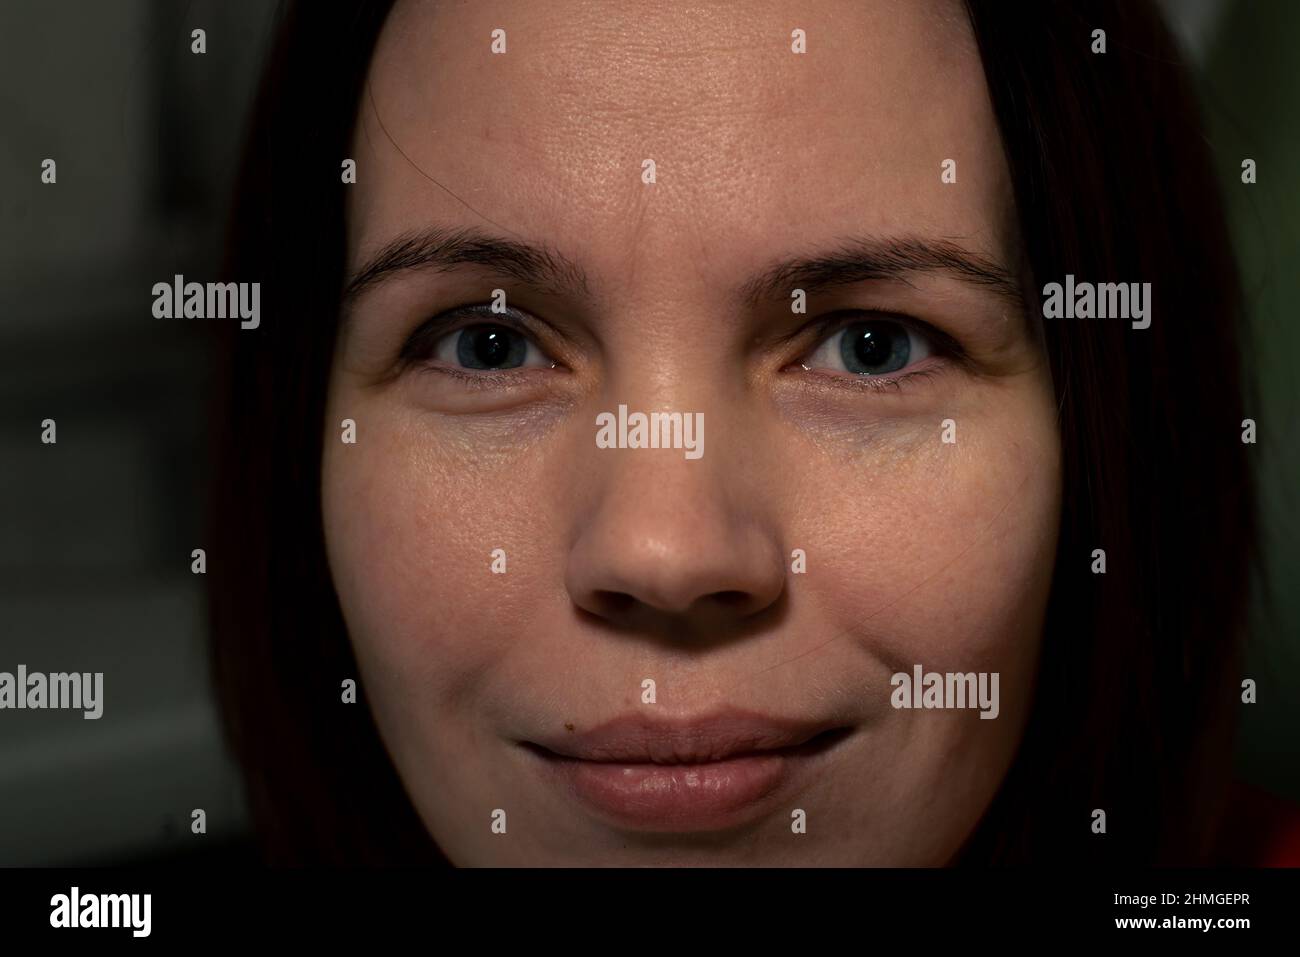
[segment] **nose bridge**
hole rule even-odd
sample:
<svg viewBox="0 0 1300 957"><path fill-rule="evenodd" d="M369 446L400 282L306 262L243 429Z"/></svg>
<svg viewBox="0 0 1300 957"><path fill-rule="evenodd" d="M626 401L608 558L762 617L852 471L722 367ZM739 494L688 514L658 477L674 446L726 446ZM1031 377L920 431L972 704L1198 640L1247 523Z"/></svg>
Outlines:
<svg viewBox="0 0 1300 957"><path fill-rule="evenodd" d="M632 284L623 307L629 313L611 327L623 330L647 330L638 349L633 342L616 343L598 413L591 465L599 482L597 520L605 524L603 533L617 531L623 539L621 547L659 555L680 565L687 549L701 550L703 533L725 537L733 524L725 502L730 453L718 439L737 424L744 411L732 401L726 375L725 350L718 341L699 341L698 323L678 322L692 307L687 291L668 296L662 269L646 270Z"/></svg>
<svg viewBox="0 0 1300 957"><path fill-rule="evenodd" d="M621 553L637 550L679 563L687 550L699 550L707 546L702 537L726 535L731 522L725 500L726 472L723 450L709 447L709 417L702 412L698 414L705 424L702 456L686 448L622 447L594 449L592 467L597 478L597 497L591 518L599 533L616 536ZM606 420L613 419L615 427L639 414L649 414L633 399L630 406L622 403L608 411ZM680 410L682 425L696 417L695 410ZM658 437L664 438L662 427Z"/></svg>
<svg viewBox="0 0 1300 957"><path fill-rule="evenodd" d="M616 244L623 252L613 255L609 275L620 277L604 303L610 362L608 388L618 397L668 404L690 401L717 382L717 366L726 356L727 329L734 329L732 307L721 294L706 249L699 248L696 218L659 194L652 200L642 201L634 218L624 227Z"/></svg>
<svg viewBox="0 0 1300 957"><path fill-rule="evenodd" d="M662 541L665 546L695 537L692 530L721 532L730 522L726 500L726 468L718 449L709 449L706 441L704 455L691 459L688 449L664 448L644 448L597 449L596 472L602 477L598 507L605 517L616 519L624 534L635 532L645 538Z"/></svg>
<svg viewBox="0 0 1300 957"><path fill-rule="evenodd" d="M675 256L643 258L635 275L627 281L617 302L610 304L605 380L598 409L609 429L597 435L600 452L628 451L642 453L622 463L629 469L662 470L665 476L678 481L701 480L713 472L704 462L720 418L738 414L732 375L737 367L730 357L730 343L719 314L711 322L700 323L700 312L714 313L717 309L703 283L682 275L680 262ZM684 458L694 466L689 472L670 467L675 458ZM661 454L667 449L679 450L679 456Z"/></svg>

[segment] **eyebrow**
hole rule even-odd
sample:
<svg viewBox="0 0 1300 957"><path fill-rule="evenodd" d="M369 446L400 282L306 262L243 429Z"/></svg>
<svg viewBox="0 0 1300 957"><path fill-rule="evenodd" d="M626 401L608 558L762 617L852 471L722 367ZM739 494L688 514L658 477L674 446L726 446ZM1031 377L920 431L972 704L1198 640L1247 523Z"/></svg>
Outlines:
<svg viewBox="0 0 1300 957"><path fill-rule="evenodd" d="M828 253L784 261L772 266L741 286L740 299L752 307L764 301L789 300L794 289L802 289L809 297L833 287L869 280L905 280L909 274L932 272L945 273L963 282L987 289L1018 311L1026 309L1019 281L1005 266L976 254L949 240L929 240L912 237L889 238L859 237L843 240Z"/></svg>
<svg viewBox="0 0 1300 957"><path fill-rule="evenodd" d="M750 308L765 302L788 300L794 289L802 289L809 296L834 287L869 280L905 280L910 273L939 272L990 291L1021 312L1026 307L1019 284L1009 270L950 241L903 237L895 238L861 237L841 240L830 252L778 262L739 286L739 299ZM590 286L583 268L547 246L503 238L472 228L431 227L397 236L371 257L347 279L342 299L346 306L364 291L404 272L426 269L447 271L462 265L475 265L561 297L588 297Z"/></svg>
<svg viewBox="0 0 1300 957"><path fill-rule="evenodd" d="M385 245L351 276L346 283L342 299L345 305L355 300L363 291L403 272L422 269L446 271L462 265L477 265L543 291L566 296L587 296L589 288L586 276L581 267L548 247L499 237L471 228L432 227L401 235Z"/></svg>

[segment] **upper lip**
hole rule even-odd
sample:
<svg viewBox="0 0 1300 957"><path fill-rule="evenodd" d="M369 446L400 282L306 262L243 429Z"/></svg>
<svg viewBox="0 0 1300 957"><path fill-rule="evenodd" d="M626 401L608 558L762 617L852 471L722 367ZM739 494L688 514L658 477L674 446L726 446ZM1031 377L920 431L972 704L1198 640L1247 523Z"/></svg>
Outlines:
<svg viewBox="0 0 1300 957"><path fill-rule="evenodd" d="M730 709L699 718L681 719L654 718L642 713L626 714L589 729L570 732L529 742L561 757L604 763L690 764L714 762L749 754L792 748L805 743L825 732L843 726L833 721L804 721L772 717L748 711Z"/></svg>

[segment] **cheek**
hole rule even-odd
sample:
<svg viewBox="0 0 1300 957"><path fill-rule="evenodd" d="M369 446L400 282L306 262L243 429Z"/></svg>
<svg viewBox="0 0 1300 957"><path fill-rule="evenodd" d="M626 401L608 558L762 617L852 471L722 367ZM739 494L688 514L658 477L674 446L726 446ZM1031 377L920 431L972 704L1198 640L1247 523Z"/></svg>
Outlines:
<svg viewBox="0 0 1300 957"><path fill-rule="evenodd" d="M526 632L531 608L535 610L542 563L534 552L549 537L535 468L528 458L470 456L456 440L437 441L426 417L385 408L358 420L358 444L344 445L331 435L324 458L322 495L328 558L344 616L367 682L421 701L422 707L446 720L461 722L510 653L511 637Z"/></svg>
<svg viewBox="0 0 1300 957"><path fill-rule="evenodd" d="M1029 422L1019 415L1009 428L992 419L961 419L956 445L941 444L938 431L903 455L867 458L852 466L824 458L804 475L808 494L797 524L814 544L802 587L819 617L880 665L868 689L879 723L845 789L891 823L872 838L887 851L883 859L940 865L951 858L987 807L1011 763L1028 717L1056 548L1059 513L1059 445L1051 420ZM997 673L997 718L984 719L974 710L894 709L889 678L900 671L912 678L916 664L929 673Z"/></svg>
<svg viewBox="0 0 1300 957"><path fill-rule="evenodd" d="M807 457L797 526L819 545L821 572L807 575L807 587L841 625L887 664L909 671L915 663L934 670L979 670L981 665L1025 663L1036 654L1041 618L1050 584L1059 522L1059 443L1047 417L1008 414L962 417L954 444L943 443L939 423L923 437L910 436L899 454L877 454L849 460L820 455Z"/></svg>

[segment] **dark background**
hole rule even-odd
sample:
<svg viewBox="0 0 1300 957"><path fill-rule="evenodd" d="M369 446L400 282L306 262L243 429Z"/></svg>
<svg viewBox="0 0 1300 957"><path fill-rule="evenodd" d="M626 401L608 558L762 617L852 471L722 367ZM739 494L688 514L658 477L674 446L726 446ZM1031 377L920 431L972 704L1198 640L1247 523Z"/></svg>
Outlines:
<svg viewBox="0 0 1300 957"><path fill-rule="evenodd" d="M247 115L277 9L272 0L4 0L0 7L0 539L0 671L104 671L104 718L86 722L79 711L0 711L0 865L127 863L161 859L252 859L238 777L222 746L207 677L203 580L190 572L191 550L200 547L210 476L204 418L213 384L208 340L194 324L152 318L152 285L180 273L201 283L219 278L227 206ZM1300 356L1300 73L1300 4L1285 0L1170 0L1162 4L1200 74L1212 145L1219 159L1255 324L1252 355L1263 398L1257 413L1269 580L1261 590L1247 673L1259 683L1259 704L1245 708L1238 762L1245 779L1300 801L1300 392L1294 371ZM1248 156L1258 163L1258 184L1240 184L1240 163ZM40 443L40 422L57 420L58 444ZM206 810L208 834L190 834L190 812ZM57 184L41 184L41 161L57 160ZM191 53L192 29L207 30L207 53Z"/></svg>

